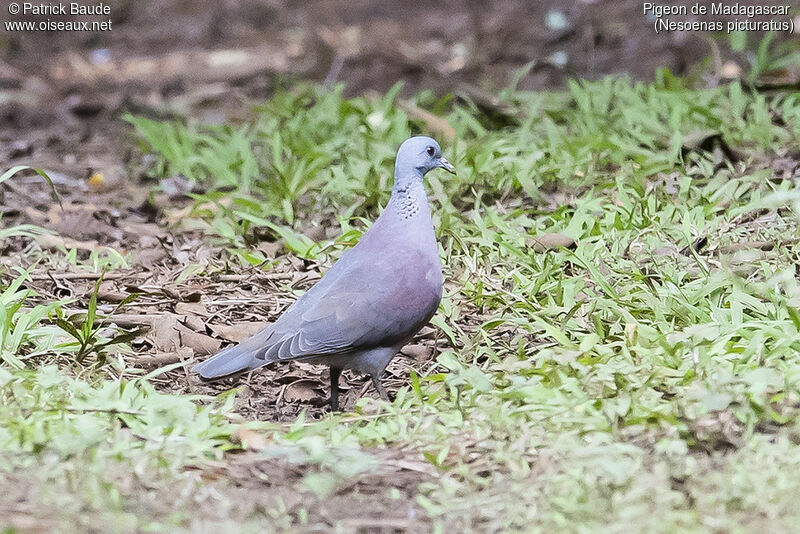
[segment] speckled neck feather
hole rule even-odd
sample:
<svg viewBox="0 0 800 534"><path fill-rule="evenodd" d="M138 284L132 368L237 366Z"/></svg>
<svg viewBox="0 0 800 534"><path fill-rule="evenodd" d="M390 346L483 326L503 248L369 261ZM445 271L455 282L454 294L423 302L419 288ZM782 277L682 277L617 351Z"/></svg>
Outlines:
<svg viewBox="0 0 800 534"><path fill-rule="evenodd" d="M413 217L419 213L427 203L427 199L422 180L407 183L404 187L395 187L389 205L400 218L405 220Z"/></svg>

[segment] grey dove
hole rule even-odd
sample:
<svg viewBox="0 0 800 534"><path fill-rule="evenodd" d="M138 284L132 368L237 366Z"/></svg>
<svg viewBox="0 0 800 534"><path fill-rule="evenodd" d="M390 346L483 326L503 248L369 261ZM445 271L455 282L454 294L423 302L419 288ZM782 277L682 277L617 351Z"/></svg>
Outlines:
<svg viewBox="0 0 800 534"><path fill-rule="evenodd" d="M330 403L332 410L338 411L338 380L343 369L369 375L375 388L383 399L389 398L380 380L389 362L433 316L441 300L443 279L441 262L424 185L424 175L434 168L442 168L454 174L456 168L442 156L439 144L432 138L417 135L403 142L396 155L393 193L383 212L353 248L346 251L321 280L297 300L274 322L240 344L229 347L193 368L204 379L215 379L252 370L276 362L294 360L329 365L331 385Z"/></svg>

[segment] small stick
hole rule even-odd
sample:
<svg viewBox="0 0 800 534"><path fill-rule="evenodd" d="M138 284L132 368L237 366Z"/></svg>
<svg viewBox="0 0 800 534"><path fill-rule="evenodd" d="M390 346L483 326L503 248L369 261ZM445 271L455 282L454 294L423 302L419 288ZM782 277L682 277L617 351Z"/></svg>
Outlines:
<svg viewBox="0 0 800 534"><path fill-rule="evenodd" d="M134 276L135 273L106 273L105 275L102 273L48 273L46 274L36 274L31 276L31 279L39 281L42 280L97 280L102 276L104 280L115 280Z"/></svg>
<svg viewBox="0 0 800 534"><path fill-rule="evenodd" d="M170 353L164 353L146 357L141 357L131 358L127 361L137 367L158 368L163 366L185 360L183 356L180 352L172 352Z"/></svg>
<svg viewBox="0 0 800 534"><path fill-rule="evenodd" d="M248 274L236 274L220 275L215 278L222 282L234 282L243 281L251 279L265 279L269 280L290 279L293 275L290 273L250 273Z"/></svg>

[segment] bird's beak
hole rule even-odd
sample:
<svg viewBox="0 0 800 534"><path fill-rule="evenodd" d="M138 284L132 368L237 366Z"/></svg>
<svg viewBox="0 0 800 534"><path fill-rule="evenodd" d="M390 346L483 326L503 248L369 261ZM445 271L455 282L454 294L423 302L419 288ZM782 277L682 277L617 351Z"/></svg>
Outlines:
<svg viewBox="0 0 800 534"><path fill-rule="evenodd" d="M455 175L456 173L457 175L456 170L454 166L447 160L443 157L442 156L439 160L439 167L444 169L450 173Z"/></svg>

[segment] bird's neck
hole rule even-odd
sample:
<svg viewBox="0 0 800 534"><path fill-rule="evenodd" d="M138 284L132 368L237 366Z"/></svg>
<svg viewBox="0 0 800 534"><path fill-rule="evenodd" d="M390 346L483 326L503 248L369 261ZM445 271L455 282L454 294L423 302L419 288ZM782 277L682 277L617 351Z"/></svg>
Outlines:
<svg viewBox="0 0 800 534"><path fill-rule="evenodd" d="M394 213L402 219L410 219L420 215L430 218L430 210L422 178L412 180L396 181L391 198L387 206L387 210L391 209Z"/></svg>

